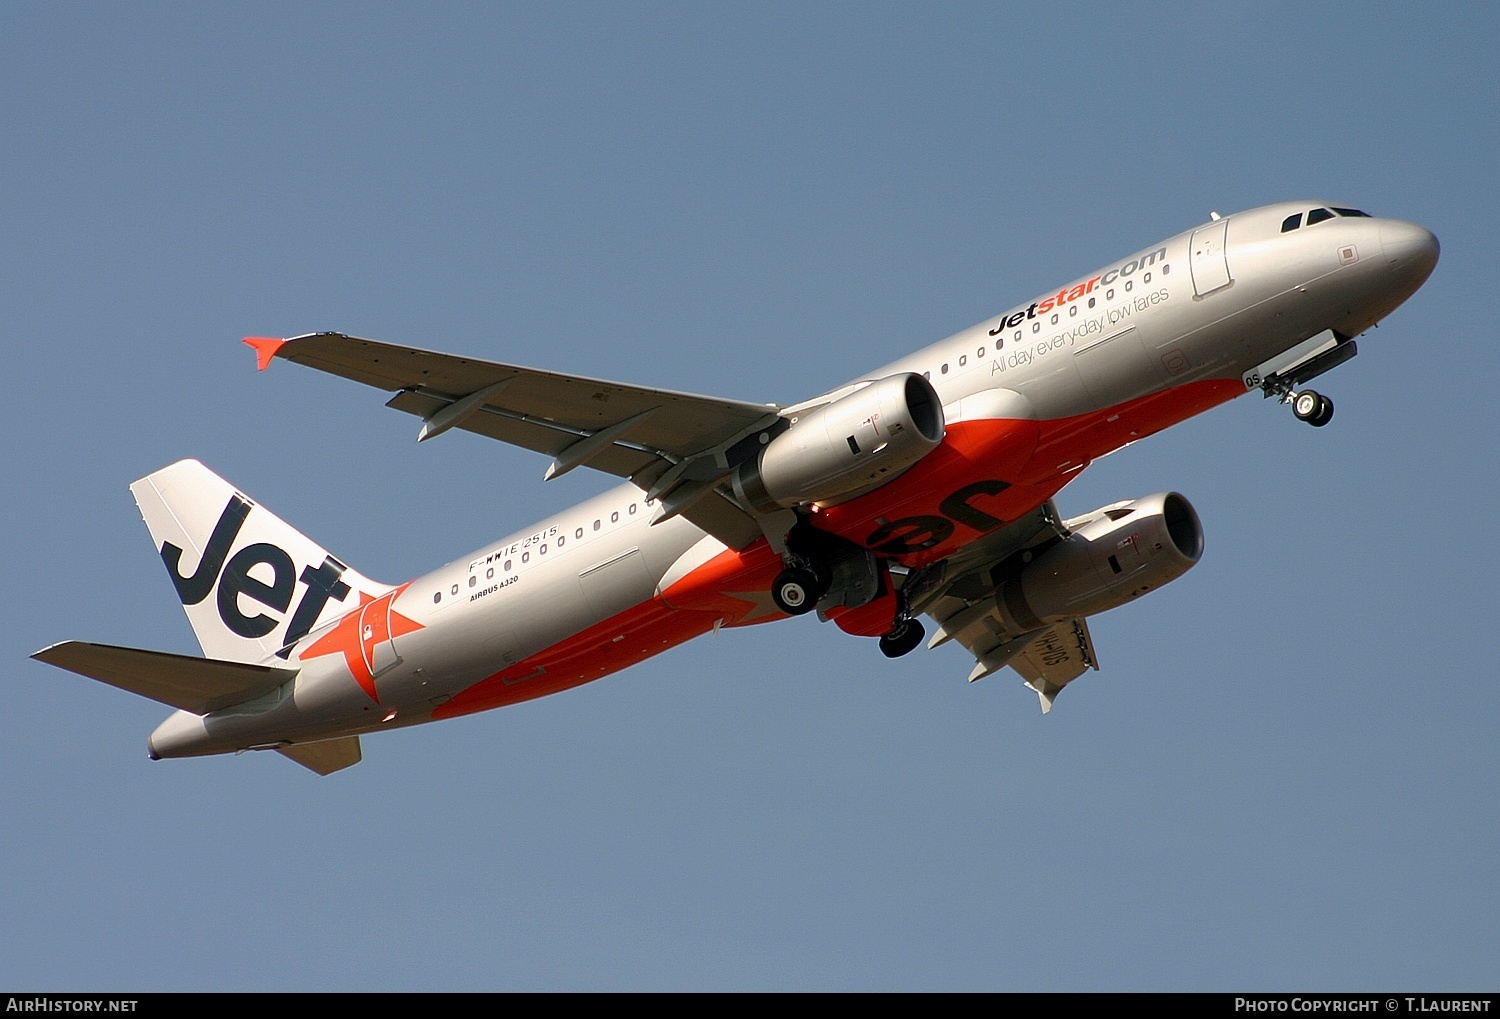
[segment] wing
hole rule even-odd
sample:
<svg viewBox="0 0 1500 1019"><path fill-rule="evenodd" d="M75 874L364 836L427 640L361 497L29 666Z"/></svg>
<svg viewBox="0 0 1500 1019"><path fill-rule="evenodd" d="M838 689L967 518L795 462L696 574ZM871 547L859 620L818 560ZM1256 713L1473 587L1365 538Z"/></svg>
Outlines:
<svg viewBox="0 0 1500 1019"><path fill-rule="evenodd" d="M1050 712L1055 696L1069 683L1090 669L1099 669L1085 619L1079 618L1058 623L1039 632L1009 664L1037 694L1044 714Z"/></svg>
<svg viewBox="0 0 1500 1019"><path fill-rule="evenodd" d="M1009 665L1039 697L1043 713L1049 712L1057 692L1090 668L1099 668L1086 624L1082 618L1059 622L1043 628L1019 633L1008 629L998 608L1004 583L1041 550L1070 533L1050 502L987 536L933 573L912 575L904 589L913 608L930 616L939 624L928 647L956 640L976 658L968 678L971 683Z"/></svg>
<svg viewBox="0 0 1500 1019"><path fill-rule="evenodd" d="M716 487L728 472L729 452L738 442L759 443L759 433L778 423L778 406L733 401L574 376L366 340L333 333L318 333L287 339L247 338L245 342L256 349L262 370L275 356L395 393L387 405L423 418L419 442L456 427L552 456L548 479L583 465L632 480L660 502L659 519L680 513L733 548L743 548L762 534L755 520Z"/></svg>

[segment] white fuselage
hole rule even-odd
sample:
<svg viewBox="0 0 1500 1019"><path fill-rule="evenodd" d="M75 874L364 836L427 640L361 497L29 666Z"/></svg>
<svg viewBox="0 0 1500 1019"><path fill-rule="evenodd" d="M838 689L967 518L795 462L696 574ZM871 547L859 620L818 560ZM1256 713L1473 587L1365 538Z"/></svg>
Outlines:
<svg viewBox="0 0 1500 1019"><path fill-rule="evenodd" d="M1075 470L1110 449L1245 390L1243 375L1325 329L1347 337L1362 333L1406 299L1430 273L1437 249L1430 233L1412 223L1345 215L1282 232L1287 217L1321 207L1304 201L1250 210L1179 234L877 370L784 414L817 406L873 380L908 371L925 375L940 397L948 423L1014 419L1041 422L1057 471ZM294 683L261 701L201 716L180 711L162 724L150 741L153 756L184 756L331 738L442 718L453 699L500 675L515 700L593 679L584 665L564 677L557 662L588 663L594 654L609 672L718 625L714 612L698 610L689 622L667 622L675 609L662 594L728 549L680 515L653 525L653 509L641 488L627 483L410 581L381 610L400 614L406 622L366 656L377 697L355 680L351 655L326 653L334 621L303 638L287 665L301 669ZM1174 391L1207 393L1204 398L1144 416L1135 430L1100 438L1085 429L1069 433L1063 423ZM770 610L753 612L740 623L782 617ZM610 647L641 644L631 659ZM553 655L527 675L527 662Z"/></svg>

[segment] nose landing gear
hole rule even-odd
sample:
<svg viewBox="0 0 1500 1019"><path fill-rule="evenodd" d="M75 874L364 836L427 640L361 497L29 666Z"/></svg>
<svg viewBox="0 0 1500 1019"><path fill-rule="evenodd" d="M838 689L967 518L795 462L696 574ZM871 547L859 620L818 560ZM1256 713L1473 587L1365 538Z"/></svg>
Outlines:
<svg viewBox="0 0 1500 1019"><path fill-rule="evenodd" d="M1288 393L1283 399L1290 398L1294 415L1299 419L1315 427L1323 427L1331 421L1334 413L1334 404L1328 397L1311 390L1303 390L1296 393Z"/></svg>
<svg viewBox="0 0 1500 1019"><path fill-rule="evenodd" d="M1300 389L1302 385L1357 356L1358 348L1353 339L1330 328L1315 335L1289 350L1245 373L1242 378L1247 390L1259 388L1266 397L1277 397L1281 403L1291 403L1294 416L1315 427L1323 427L1331 421L1334 411L1333 403L1329 398L1309 389Z"/></svg>

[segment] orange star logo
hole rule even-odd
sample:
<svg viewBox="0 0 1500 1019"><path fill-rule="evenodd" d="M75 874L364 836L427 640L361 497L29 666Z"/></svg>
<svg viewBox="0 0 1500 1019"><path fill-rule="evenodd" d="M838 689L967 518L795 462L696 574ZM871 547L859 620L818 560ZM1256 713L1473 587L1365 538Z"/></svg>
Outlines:
<svg viewBox="0 0 1500 1019"><path fill-rule="evenodd" d="M376 677L402 660L396 652L394 641L401 636L423 629L423 625L395 611L393 607L395 599L410 585L403 586L378 598L360 592L361 607L340 618L332 629L310 645L301 655L303 659L341 653L352 676L362 689L378 704L379 699L375 683Z"/></svg>

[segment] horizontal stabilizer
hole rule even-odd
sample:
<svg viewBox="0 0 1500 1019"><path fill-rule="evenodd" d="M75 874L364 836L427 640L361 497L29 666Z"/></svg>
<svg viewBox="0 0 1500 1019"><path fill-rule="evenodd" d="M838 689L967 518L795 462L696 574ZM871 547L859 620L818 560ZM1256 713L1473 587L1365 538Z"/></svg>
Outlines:
<svg viewBox="0 0 1500 1019"><path fill-rule="evenodd" d="M30 657L177 708L201 715L267 694L295 677L298 671L124 647L68 640L37 652Z"/></svg>
<svg viewBox="0 0 1500 1019"><path fill-rule="evenodd" d="M363 759L359 736L355 735L315 743L297 744L278 748L279 753L320 775L324 776L359 763Z"/></svg>

